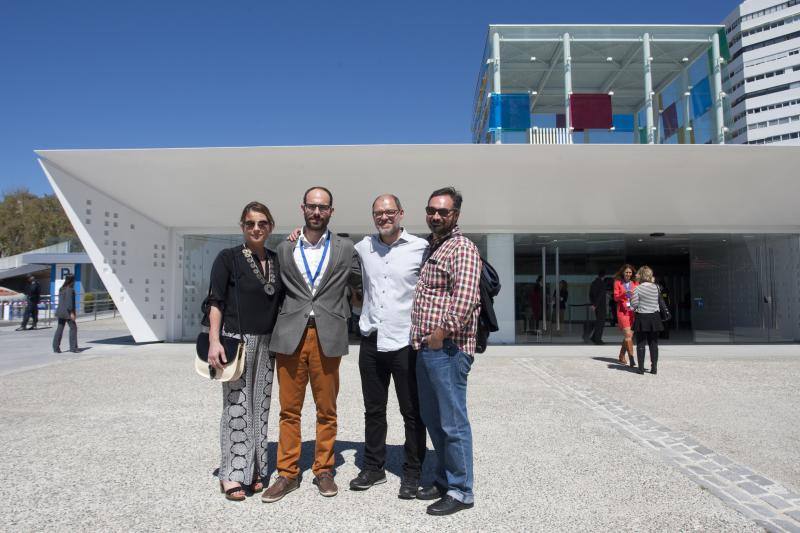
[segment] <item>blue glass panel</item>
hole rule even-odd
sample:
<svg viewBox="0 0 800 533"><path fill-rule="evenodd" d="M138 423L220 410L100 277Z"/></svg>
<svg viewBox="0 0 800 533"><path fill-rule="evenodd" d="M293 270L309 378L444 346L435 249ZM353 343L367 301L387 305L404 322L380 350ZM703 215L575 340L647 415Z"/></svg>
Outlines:
<svg viewBox="0 0 800 533"><path fill-rule="evenodd" d="M499 129L506 130L526 130L531 127L530 104L530 96L526 93L521 94L493 94L491 100L491 106L489 124L489 130L495 130Z"/></svg>
<svg viewBox="0 0 800 533"><path fill-rule="evenodd" d="M615 131L620 132L634 132L634 116L627 114L613 114L613 124Z"/></svg>
<svg viewBox="0 0 800 533"><path fill-rule="evenodd" d="M702 115L711 107L712 103L709 79L706 77L695 85L692 90L691 93L693 116L698 117Z"/></svg>

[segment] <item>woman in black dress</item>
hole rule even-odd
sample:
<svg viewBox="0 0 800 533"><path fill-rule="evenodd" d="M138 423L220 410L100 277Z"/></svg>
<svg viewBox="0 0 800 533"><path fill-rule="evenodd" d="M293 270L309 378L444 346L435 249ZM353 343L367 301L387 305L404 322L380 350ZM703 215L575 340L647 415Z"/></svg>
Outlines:
<svg viewBox="0 0 800 533"><path fill-rule="evenodd" d="M221 460L218 472L221 490L228 500L242 501L248 493L260 492L268 472L267 457L267 432L274 367L274 356L268 349L270 338L284 295L284 290L281 283L277 255L265 247L266 240L274 229L274 220L268 208L259 202L251 202L244 207L240 220L244 244L220 251L212 267L209 297L209 364L221 371L227 358L219 335L238 337L241 332L246 343L245 356L245 369L239 380L222 383L223 411L220 423ZM238 303L236 290L238 284Z"/></svg>

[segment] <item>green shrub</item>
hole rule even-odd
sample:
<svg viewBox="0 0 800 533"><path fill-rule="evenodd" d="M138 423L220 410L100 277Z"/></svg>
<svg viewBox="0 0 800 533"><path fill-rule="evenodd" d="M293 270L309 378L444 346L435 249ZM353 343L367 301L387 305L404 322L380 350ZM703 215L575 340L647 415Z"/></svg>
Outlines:
<svg viewBox="0 0 800 533"><path fill-rule="evenodd" d="M95 301L95 297L94 293L85 293L83 299L83 307L84 313L90 313L94 312Z"/></svg>

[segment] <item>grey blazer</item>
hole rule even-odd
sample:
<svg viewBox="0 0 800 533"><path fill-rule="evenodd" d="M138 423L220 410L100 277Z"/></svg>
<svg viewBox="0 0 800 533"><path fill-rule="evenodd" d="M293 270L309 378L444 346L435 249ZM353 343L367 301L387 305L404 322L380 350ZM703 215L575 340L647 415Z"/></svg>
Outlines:
<svg viewBox="0 0 800 533"><path fill-rule="evenodd" d="M294 354L298 349L309 318L309 313L313 309L319 341L324 355L330 357L336 357L348 354L348 337L347 320L350 314L346 287L360 287L361 275L352 240L338 236L331 231L330 260L316 291L313 296L302 274L297 267L293 255L296 243L285 241L279 244L277 248L281 278L286 291L285 299L273 331L270 343L270 350L282 354Z"/></svg>

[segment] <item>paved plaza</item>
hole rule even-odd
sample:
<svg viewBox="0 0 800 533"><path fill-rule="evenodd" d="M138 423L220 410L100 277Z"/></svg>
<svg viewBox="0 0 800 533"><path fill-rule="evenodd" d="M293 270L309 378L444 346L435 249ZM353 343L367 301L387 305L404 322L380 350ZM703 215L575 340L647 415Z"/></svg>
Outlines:
<svg viewBox="0 0 800 533"><path fill-rule="evenodd" d="M355 350L342 361L336 460L340 493L336 498L322 498L311 483L314 428L310 392L304 414L303 482L300 489L275 504L262 504L257 496L239 504L223 500L212 474L218 459L219 385L206 382L192 372L193 345L185 344L131 345L118 319L82 327L80 345L92 348L77 355L49 355L49 333L0 331L0 447L3 451L0 527L9 531L60 530L127 531L131 530L390 531L800 531L800 395L795 378L800 374L800 346L663 346L658 376L635 374L614 363L617 347L557 346L494 347L478 356L469 379L469 399L475 446L475 508L449 517L427 517L424 502L396 499L402 460L402 425L395 399L390 404L388 483L363 492L349 492L347 482L357 473L363 448L363 408ZM270 413L270 441L277 440L278 400ZM429 444L428 474L435 458ZM25 364L26 353L36 364Z"/></svg>

